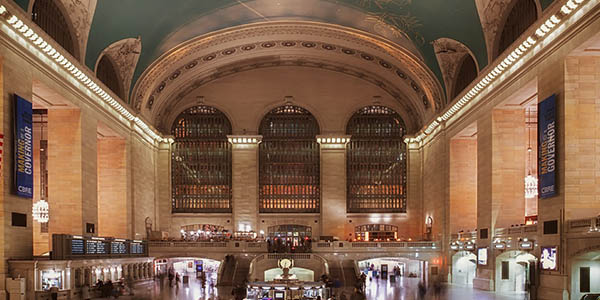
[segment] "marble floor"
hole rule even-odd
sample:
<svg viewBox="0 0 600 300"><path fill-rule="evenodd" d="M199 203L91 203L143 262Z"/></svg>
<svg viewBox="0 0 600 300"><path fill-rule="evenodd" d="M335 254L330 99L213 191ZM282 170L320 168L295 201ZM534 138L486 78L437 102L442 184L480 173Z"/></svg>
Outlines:
<svg viewBox="0 0 600 300"><path fill-rule="evenodd" d="M136 284L134 288L135 296L123 296L118 299L171 299L194 300L227 300L234 299L231 293L231 288L211 288L209 284L203 289L199 281L194 278L190 278L189 284L182 284L178 287L175 286L169 287L168 281L161 282L157 281L152 281ZM417 291L418 279L412 278L405 278L394 283L383 280L375 280L367 285L366 294L368 300L418 300ZM448 285L444 286L442 294L436 298L432 291L428 291L425 300L432 300L437 299L452 300L516 300L527 299L524 294L498 294L476 290L469 287L465 287ZM337 293L343 292L350 298L351 290L338 290Z"/></svg>

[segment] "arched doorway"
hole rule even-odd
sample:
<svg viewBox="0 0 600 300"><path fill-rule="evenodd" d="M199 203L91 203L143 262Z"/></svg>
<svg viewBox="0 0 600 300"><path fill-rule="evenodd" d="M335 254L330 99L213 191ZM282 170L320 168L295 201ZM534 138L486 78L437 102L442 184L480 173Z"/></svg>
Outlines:
<svg viewBox="0 0 600 300"><path fill-rule="evenodd" d="M474 253L467 251L462 251L455 254L452 258L452 283L459 285L472 286L474 278L476 274L477 261L477 257Z"/></svg>
<svg viewBox="0 0 600 300"><path fill-rule="evenodd" d="M511 251L507 251L496 257L496 292L524 292L526 289L526 285L528 282L532 282L536 275L536 267L538 259L530 253L516 250Z"/></svg>
<svg viewBox="0 0 600 300"><path fill-rule="evenodd" d="M291 275L290 279L293 279L301 281L305 281L310 282L315 281L314 271L306 268L293 267L289 269L289 274ZM264 271L264 281L273 281L281 278L283 274L283 269L279 268L273 268Z"/></svg>
<svg viewBox="0 0 600 300"><path fill-rule="evenodd" d="M600 248L597 250L587 252L573 257L570 263L571 267L570 275L571 281L570 291L571 297L570 299L582 299L583 295L594 294L600 294L600 282L596 279L600 277Z"/></svg>

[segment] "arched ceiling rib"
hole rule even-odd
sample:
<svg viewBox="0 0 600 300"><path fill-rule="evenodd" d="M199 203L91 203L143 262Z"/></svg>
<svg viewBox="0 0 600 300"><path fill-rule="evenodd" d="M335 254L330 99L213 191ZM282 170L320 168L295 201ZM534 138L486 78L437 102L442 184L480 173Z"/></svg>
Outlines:
<svg viewBox="0 0 600 300"><path fill-rule="evenodd" d="M153 63L144 73L137 82L132 95L132 105L156 125L163 106L184 97L186 92L214 79L239 70L262 67L261 63L277 65L291 64L329 69L362 78L380 87L403 105L416 124L422 124L434 115L441 107L443 91L435 76L419 58L409 51L371 35L351 29L320 23L295 21L297 22L267 22L241 26L203 36L186 42L174 48ZM254 60L260 63L245 63Z"/></svg>

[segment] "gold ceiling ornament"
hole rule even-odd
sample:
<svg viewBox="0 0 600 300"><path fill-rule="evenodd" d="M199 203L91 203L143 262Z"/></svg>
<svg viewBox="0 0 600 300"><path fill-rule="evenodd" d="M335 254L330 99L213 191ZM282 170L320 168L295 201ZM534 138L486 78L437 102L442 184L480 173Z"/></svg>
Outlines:
<svg viewBox="0 0 600 300"><path fill-rule="evenodd" d="M417 18L408 14L403 15L385 12L371 12L366 16L365 21L373 24L373 29L376 31L388 30L394 37L401 38L405 38L421 44L424 43L424 39L421 34L416 31L415 29L421 26L421 25Z"/></svg>
<svg viewBox="0 0 600 300"><path fill-rule="evenodd" d="M370 8L368 7L374 6L379 7L377 8L382 9L387 6L393 6L391 5L402 7L411 4L412 0L360 0L359 5L365 8Z"/></svg>

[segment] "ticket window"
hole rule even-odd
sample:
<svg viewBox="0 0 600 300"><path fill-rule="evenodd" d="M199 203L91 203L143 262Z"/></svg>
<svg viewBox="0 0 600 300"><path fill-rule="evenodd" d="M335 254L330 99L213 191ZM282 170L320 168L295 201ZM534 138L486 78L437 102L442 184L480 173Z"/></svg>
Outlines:
<svg viewBox="0 0 600 300"><path fill-rule="evenodd" d="M58 271L53 269L51 270L42 270L41 273L41 289L45 291L47 291L54 287L58 288L59 290L63 290L64 288L63 284L64 282L64 271L60 270Z"/></svg>

